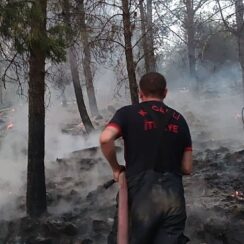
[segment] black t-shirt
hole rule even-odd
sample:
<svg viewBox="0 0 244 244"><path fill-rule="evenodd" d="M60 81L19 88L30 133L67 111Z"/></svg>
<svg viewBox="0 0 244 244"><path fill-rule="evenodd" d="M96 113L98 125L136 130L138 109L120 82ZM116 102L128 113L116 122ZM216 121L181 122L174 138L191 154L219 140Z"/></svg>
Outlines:
<svg viewBox="0 0 244 244"><path fill-rule="evenodd" d="M125 149L124 154L126 165L127 176L133 175L145 170L152 169L162 172L172 172L181 174L181 163L184 151L192 150L192 145L190 133L188 126L184 118L181 114L159 101L150 101L139 104L131 105L123 107L117 111L107 126L114 126L119 128L122 138L123 136ZM164 129L157 126L157 122L153 120L152 115L147 112L150 109L157 116L165 116L165 114L170 112L172 115L167 125Z"/></svg>

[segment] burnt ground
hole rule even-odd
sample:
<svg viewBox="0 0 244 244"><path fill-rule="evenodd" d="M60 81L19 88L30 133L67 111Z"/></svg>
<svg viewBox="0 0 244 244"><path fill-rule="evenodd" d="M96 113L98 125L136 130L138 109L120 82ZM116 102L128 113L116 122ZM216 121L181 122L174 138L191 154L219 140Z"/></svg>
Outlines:
<svg viewBox="0 0 244 244"><path fill-rule="evenodd" d="M112 225L115 207L115 197L118 189L116 184L108 189L103 188L103 184L111 179L111 171L97 147L87 149L74 152L64 158L58 158L52 162L46 162L46 177L48 208L48 213L40 219L36 220L25 217L25 185L7 206L0 209L0 244L106 244L106 238ZM184 178L185 192L188 216L186 228L186 233L191 239L191 244L244 244L244 156L243 143L233 142L223 134L214 135L207 130L208 127L194 117L191 112L187 116L191 123L194 149L194 171L192 175ZM71 129L66 126L63 132L75 135L82 133L79 127L71 125ZM3 218L11 205L15 205L16 210L10 218ZM0 181L0 187L9 187L4 185ZM239 146L233 148L234 144ZM23 179L27 178L25 173ZM239 130L239 134L244 132Z"/></svg>
<svg viewBox="0 0 244 244"><path fill-rule="evenodd" d="M2 221L0 225L0 243L41 243L60 244L64 243L71 244L87 244L91 243L100 244L106 243L106 237L111 227L114 213L115 196L117 191L116 184L106 190L103 185L110 177L110 171L98 148L91 148L85 150L72 153L68 158L56 160L47 170L46 176L47 180L48 214L39 220L34 220L24 217L11 221ZM224 146L213 150L209 149L196 153L194 163L194 172L192 176L184 178L188 217L186 229L186 233L191 239L191 244L235 244L244 243L244 197L242 193L244 189L244 150L232 152ZM17 200L19 209L24 211L24 196L20 196Z"/></svg>
<svg viewBox="0 0 244 244"><path fill-rule="evenodd" d="M244 243L244 197L243 193L244 187L244 150L235 152L231 152L226 148L222 147L215 150L207 150L196 155L194 162L195 167L194 174L190 177L185 177L185 188L188 213L188 219L186 231L192 239L191 243L230 244Z"/></svg>

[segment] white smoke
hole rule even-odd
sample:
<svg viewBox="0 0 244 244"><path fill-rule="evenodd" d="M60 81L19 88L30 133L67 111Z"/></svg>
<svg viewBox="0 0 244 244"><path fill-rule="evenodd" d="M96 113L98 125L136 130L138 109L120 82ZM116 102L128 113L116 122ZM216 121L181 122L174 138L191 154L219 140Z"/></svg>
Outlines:
<svg viewBox="0 0 244 244"><path fill-rule="evenodd" d="M111 176L111 172L107 165L101 164L96 165L88 176L85 171L83 176L79 174L79 170L74 165L70 164L68 170L60 170L60 166L54 162L58 159L70 157L70 153L86 148L99 147L99 136L101 131L100 127L88 137L81 132L84 130L75 100L74 90L72 86L66 88L67 107L62 106L62 97L59 91L49 88L46 98L47 103L46 112L45 135L45 165L46 171L54 171L59 179L70 176L75 180L79 181L79 178L86 177L87 184L86 189L73 186L82 194L87 194L90 190L94 190L100 184L104 183L104 180ZM1 169L0 174L0 219L11 219L25 214L25 207L21 210L16 208L20 203L18 199L22 199L23 207L25 203L27 170L28 127L28 105L25 97L19 98L12 91L11 96L7 99L11 102L6 105L9 109L6 123L14 125L10 130L4 129L4 136L0 138L0 165ZM104 89L104 94L102 88L106 83L108 88L115 89L112 85L113 79L109 78L110 73L103 72L96 87L97 98L99 107L106 113L105 107L112 104L113 97L110 89ZM59 203L60 211L67 211L65 200ZM80 154L80 159L92 156L84 154ZM55 212L56 205L49 210ZM56 172L58 168L58 175Z"/></svg>
<svg viewBox="0 0 244 244"><path fill-rule="evenodd" d="M24 195L25 191L23 187L26 181L26 175L27 159L26 155L27 149L27 123L25 123L26 107L24 106L20 106L14 109L10 113L9 120L6 122L13 124L13 128L7 130L5 129L6 136L1 139L0 158L0 165L1 169L0 174L0 208L1 218L5 218L7 219L17 215L16 206L16 201L19 196Z"/></svg>
<svg viewBox="0 0 244 244"><path fill-rule="evenodd" d="M225 66L213 75L208 74L209 80L202 83L198 92L196 93L189 89L189 86L179 85L179 81L176 81L178 88L170 89L166 98L165 103L170 106L171 106L183 114L188 122L193 138L193 145L195 140L209 141L209 149L215 144L215 148L221 146L221 144L229 147L233 149L239 149L243 148L244 142L244 126L242 120L242 109L244 106L244 94L241 93L241 78L240 71L237 64ZM169 87L171 87L170 82L175 82L168 79ZM190 77L188 82L184 81L183 84L190 83ZM201 151L204 148L200 148Z"/></svg>
<svg viewBox="0 0 244 244"><path fill-rule="evenodd" d="M194 147L194 143L198 140L209 142L217 147L224 143L229 143L229 147L233 147L234 149L243 148L244 143L243 136L244 131L240 115L243 105L242 94L238 94L233 87L235 80L229 82L228 74L233 71L225 69L215 76L216 82L216 87L211 87L216 93L212 94L203 90L202 95L198 97L186 88L182 90L182 86L174 90L169 87L169 91L165 103L182 113L186 118L189 123L193 139L193 148L197 150L203 150L201 148ZM102 125L89 137L82 135L80 126L81 120L75 102L75 97L71 86L70 91L66 96L68 103L68 107L63 107L58 92L51 91L51 99L46 112L46 130L45 161L46 169L54 172L61 180L63 176L69 176L79 180L79 177L86 177L87 186L81 188L73 186L79 193L83 194L93 190L106 179L112 176L108 165L101 163L94 167L92 171L83 175L79 175L77 169L70 164L68 170L55 171L57 164L54 163L57 158L67 157L71 152L86 148L99 146L98 140ZM0 212L8 213L0 218L10 218L16 216L16 199L21 196L25 196L26 173L27 163L28 114L26 101L22 101L20 105L12 106L16 110L9 115L10 119L14 126L11 130L6 131L7 136L0 138L0 165L1 169L0 174ZM95 87L99 109L104 117L103 123L112 117L112 113L106 110L106 106L115 104L115 108L131 103L126 96L119 99L113 99L113 92L116 85L115 76L108 72L102 72L96 76ZM67 206L66 202L64 201L59 203L58 212L63 211ZM64 128L68 129L73 128L76 135L61 132ZM83 153L80 157L87 157ZM51 210L55 212L55 205ZM102 157L105 162L103 157L99 154L98 158ZM173 82L168 79L168 83ZM123 160L120 156L121 164Z"/></svg>

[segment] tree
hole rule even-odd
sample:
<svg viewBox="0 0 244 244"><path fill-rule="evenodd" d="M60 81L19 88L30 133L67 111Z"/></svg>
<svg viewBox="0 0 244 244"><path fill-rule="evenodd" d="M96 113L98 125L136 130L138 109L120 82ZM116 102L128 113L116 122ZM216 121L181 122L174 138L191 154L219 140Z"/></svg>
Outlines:
<svg viewBox="0 0 244 244"><path fill-rule="evenodd" d="M140 12L141 20L142 43L144 55L145 67L146 72L155 71L156 71L156 63L154 51L154 36L152 20L152 0L147 0L147 11L145 11L145 7L143 4L144 0L140 0L139 3Z"/></svg>
<svg viewBox="0 0 244 244"><path fill-rule="evenodd" d="M242 83L243 95L244 93L244 4L243 0L236 0L235 3L236 25L237 24L236 30L236 34L237 38L239 55L239 60L241 68L242 74Z"/></svg>
<svg viewBox="0 0 244 244"><path fill-rule="evenodd" d="M225 17L223 12L226 7L227 6L222 7L220 2L221 1L217 0L218 7L221 15L222 20L227 30L229 31L236 36L238 45L239 63L240 63L242 80L242 90L244 95L244 5L243 0L235 0L234 2L230 1L228 8L229 10L232 4L234 4L234 12L232 13L227 13L229 14ZM234 20L232 19L233 15L234 17L235 23L234 25L230 23L229 23L228 19Z"/></svg>
<svg viewBox="0 0 244 244"><path fill-rule="evenodd" d="M136 1L120 0L113 1L89 1L89 7L87 6L88 11L85 12L89 19L86 23L88 28L89 24L90 38L90 48L91 46L94 59L99 63L109 63L116 66L115 67L116 72L119 77L119 84L123 83L127 88L127 84L123 82L128 80L130 94L132 103L137 103L139 99L138 100L136 77L135 71L137 63L134 59L133 49L137 46L138 43L132 45L133 33L134 28L133 17L135 14L134 10L136 5ZM127 76L125 75L124 68L125 63ZM123 60L125 55L125 61ZM91 23L89 21L92 20Z"/></svg>
<svg viewBox="0 0 244 244"><path fill-rule="evenodd" d="M29 62L29 90L28 94L29 100L29 123L28 152L28 164L27 187L27 213L33 217L38 217L45 213L47 208L46 201L45 171L44 169L45 127L45 101L44 97L45 93L45 68L46 52L45 43L47 40L46 19L47 15L47 0L36 0L32 3L31 12L31 24L29 49L30 53Z"/></svg>
<svg viewBox="0 0 244 244"><path fill-rule="evenodd" d="M231 63L238 63L238 48L235 36L231 32L227 32L223 24L218 21L213 23L202 26L202 33L201 40L198 46L201 51L200 65L208 64L212 70L217 71L223 68L223 65L226 65L226 62Z"/></svg>
<svg viewBox="0 0 244 244"><path fill-rule="evenodd" d="M196 60L197 52L196 54L197 42L196 37L198 29L199 20L196 15L197 15L197 11L201 10L202 6L206 4L208 0L183 0L184 7L185 7L183 24L185 29L186 37L187 48L189 67L190 75L194 81L197 81L197 87L199 90L199 82L197 73L196 68Z"/></svg>
<svg viewBox="0 0 244 244"><path fill-rule="evenodd" d="M191 76L195 79L196 79L196 49L195 32L196 34L195 25L195 20L194 20L196 9L194 9L192 0L184 0L183 2L185 6L186 11L185 14L185 22L184 20L187 37L187 44L188 54L189 68Z"/></svg>
<svg viewBox="0 0 244 244"><path fill-rule="evenodd" d="M84 55L82 60L84 73L86 82L86 86L87 90L89 105L91 112L92 115L98 115L98 111L97 104L94 87L93 82L93 77L91 67L91 52L89 42L89 37L88 39L89 34L87 30L86 22L86 18L84 4L84 0L78 0L78 10L80 10L80 19L81 35L81 39L83 50Z"/></svg>
<svg viewBox="0 0 244 244"><path fill-rule="evenodd" d="M135 70L135 65L133 57L132 42L131 44L132 32L131 21L128 0L122 0L122 4L123 28L124 37L125 45L125 52L127 69L129 82L130 91L132 104L138 103L139 102L138 95Z"/></svg>
<svg viewBox="0 0 244 244"><path fill-rule="evenodd" d="M28 59L29 77L28 83L29 87L28 93L29 103L28 158L27 181L26 211L28 215L35 218L40 216L45 213L47 208L46 199L45 172L44 160L45 150L45 91L45 63L48 58L56 62L64 61L64 42L62 36L62 27L58 25L51 25L47 30L47 0L33 0L32 2L26 1L10 1L4 2L1 6L1 22L0 31L1 37L10 45L9 49L15 51L15 55L11 59L6 69L15 64L15 58L22 55L22 59ZM17 71L16 70L17 81L21 81Z"/></svg>
<svg viewBox="0 0 244 244"><path fill-rule="evenodd" d="M156 11L164 27L182 42L186 45L188 64L188 68L191 79L199 85L200 80L198 79L197 68L198 51L199 33L199 26L204 22L209 20L203 20L202 17L205 11L202 7L207 4L208 0L186 0L174 2L175 1L164 1L158 0L156 5L157 5ZM179 31L175 31L171 26L175 26L177 24ZM170 16L172 20L166 20L165 16ZM164 12L160 15L160 10L164 8Z"/></svg>
<svg viewBox="0 0 244 244"><path fill-rule="evenodd" d="M74 47L70 47L68 50L68 57L69 59L71 72L73 83L75 93L78 107L81 118L84 125L87 133L89 134L90 133L94 130L94 128L87 112L84 100L83 93L80 82L78 66L78 64L76 56L76 51Z"/></svg>
<svg viewBox="0 0 244 244"><path fill-rule="evenodd" d="M2 82L0 82L0 106L3 102L3 90L2 92L3 89Z"/></svg>
<svg viewBox="0 0 244 244"><path fill-rule="evenodd" d="M69 43L72 43L71 47L68 48L68 58L70 65L72 79L75 93L78 107L81 118L84 125L87 133L90 133L94 128L87 112L84 100L83 93L80 82L78 64L76 55L76 51L72 38L72 34L73 32L71 27L70 12L70 5L69 0L63 0L63 7L64 21L67 26L69 28L66 33L66 37Z"/></svg>

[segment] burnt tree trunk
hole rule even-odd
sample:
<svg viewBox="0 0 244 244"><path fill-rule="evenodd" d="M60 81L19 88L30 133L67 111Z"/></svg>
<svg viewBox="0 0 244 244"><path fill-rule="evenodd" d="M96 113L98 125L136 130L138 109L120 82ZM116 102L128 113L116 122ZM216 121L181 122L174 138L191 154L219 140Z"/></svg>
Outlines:
<svg viewBox="0 0 244 244"><path fill-rule="evenodd" d="M81 11L80 19L81 31L81 38L83 49L84 56L82 61L86 84L87 91L89 104L90 109L91 113L93 116L98 115L98 110L93 81L93 77L91 67L91 52L89 44L87 28L85 20L84 0L79 0L79 8Z"/></svg>
<svg viewBox="0 0 244 244"><path fill-rule="evenodd" d="M128 3L129 5L128 0L122 0L123 18L123 28L125 44L125 52L127 69L129 82L130 92L132 104L138 103L139 101L137 90L136 76L135 71L135 66L133 58L133 53L131 40L132 38L131 24L129 8Z"/></svg>
<svg viewBox="0 0 244 244"><path fill-rule="evenodd" d="M33 17L32 15L31 34L32 38L30 41L29 73L29 89L28 93L29 97L29 119L28 150L28 162L27 185L27 214L32 217L39 217L46 212L46 197L45 174L44 162L45 134L45 104L44 100L45 90L45 67L46 51L42 42L46 36L46 14L47 0L37 0L33 2L32 9Z"/></svg>
<svg viewBox="0 0 244 244"><path fill-rule="evenodd" d="M149 63L150 71L156 71L156 63L154 51L154 43L153 39L154 35L153 28L152 9L152 0L147 0L147 29L148 33L147 38L148 45L149 57Z"/></svg>
<svg viewBox="0 0 244 244"><path fill-rule="evenodd" d="M3 102L3 86L1 81L0 84L0 106Z"/></svg>
<svg viewBox="0 0 244 244"><path fill-rule="evenodd" d="M87 133L88 133L92 132L94 128L90 119L85 105L83 93L82 88L80 82L79 72L77 59L76 55L76 51L73 45L72 47L68 48L68 56L71 72L72 79L76 98L78 109L83 123ZM70 14L70 5L69 0L63 0L63 6L64 20L67 26L71 27ZM72 41L71 34L72 33L67 32L67 40Z"/></svg>
<svg viewBox="0 0 244 244"><path fill-rule="evenodd" d="M187 44L188 56L189 68L190 74L194 81L196 81L197 76L196 73L196 53L195 36L195 32L194 13L193 4L192 0L185 0L184 3L186 7L185 25L187 37Z"/></svg>
<svg viewBox="0 0 244 244"><path fill-rule="evenodd" d="M242 77L242 85L243 97L244 95L244 4L242 0L236 0L235 3L236 20L237 26L237 33L238 45L239 61L241 69Z"/></svg>
<svg viewBox="0 0 244 244"><path fill-rule="evenodd" d="M70 65L71 72L73 84L77 102L79 112L83 123L85 127L87 133L91 133L94 128L87 112L85 104L82 90L80 82L78 67L76 55L74 46L73 48L72 46L70 49L69 47L68 53Z"/></svg>
<svg viewBox="0 0 244 244"><path fill-rule="evenodd" d="M149 55L147 41L146 25L146 21L147 21L145 16L145 12L144 8L143 3L144 0L140 0L139 3L140 11L141 21L141 25L142 41L142 45L144 56L145 69L146 73L150 72L150 68Z"/></svg>
<svg viewBox="0 0 244 244"><path fill-rule="evenodd" d="M144 0L140 0L139 2L141 21L141 25L142 41L142 45L143 49L145 66L145 70L147 73L151 71L156 71L156 65L154 51L153 37L152 22L152 2L147 1L147 4L151 5L147 7L147 14L143 5Z"/></svg>
<svg viewBox="0 0 244 244"><path fill-rule="evenodd" d="M241 69L242 75L242 84L243 98L244 96L244 34L243 32L242 36L239 41L239 57Z"/></svg>
<svg viewBox="0 0 244 244"><path fill-rule="evenodd" d="M244 96L244 33L242 33L242 36L241 34L238 41L239 53L239 60L241 69L242 79L242 86L243 98Z"/></svg>

